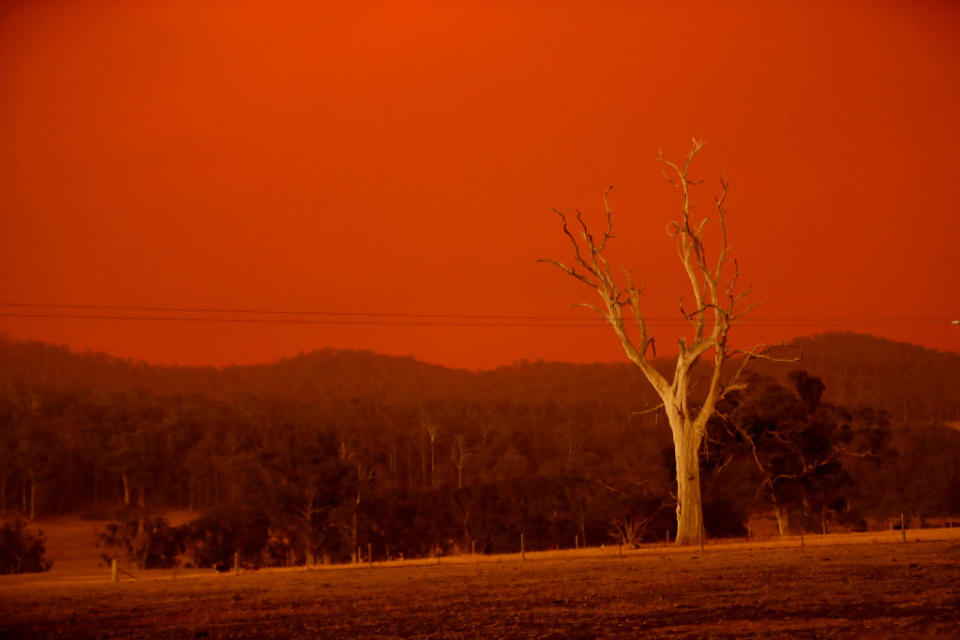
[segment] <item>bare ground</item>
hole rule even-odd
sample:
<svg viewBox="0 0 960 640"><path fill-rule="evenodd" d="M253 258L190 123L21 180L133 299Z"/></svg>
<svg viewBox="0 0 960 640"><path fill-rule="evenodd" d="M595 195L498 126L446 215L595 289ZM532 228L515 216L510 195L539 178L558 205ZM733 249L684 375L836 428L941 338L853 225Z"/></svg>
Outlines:
<svg viewBox="0 0 960 640"><path fill-rule="evenodd" d="M375 566L263 571L219 576L210 571L140 572L112 584L105 569L71 570L31 576L0 576L0 638L55 637L170 638L626 638L958 638L960 629L960 529L912 533L904 544L897 533L820 537L771 543L711 544L704 551L650 547L619 555L617 549L598 549L511 556L475 561L467 556L434 563L394 563Z"/></svg>

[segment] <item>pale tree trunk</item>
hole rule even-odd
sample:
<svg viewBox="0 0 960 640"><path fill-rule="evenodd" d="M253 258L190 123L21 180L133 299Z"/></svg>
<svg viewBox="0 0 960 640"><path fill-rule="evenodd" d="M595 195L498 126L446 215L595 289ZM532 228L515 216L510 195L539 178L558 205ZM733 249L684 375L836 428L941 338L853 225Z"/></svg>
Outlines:
<svg viewBox="0 0 960 640"><path fill-rule="evenodd" d="M428 435L430 448L429 455L429 468L430 474L429 485L432 489L436 487L436 461L435 457L436 441L438 434L438 425L430 421L424 421L424 427Z"/></svg>
<svg viewBox="0 0 960 640"><path fill-rule="evenodd" d="M420 454L421 470L421 488L428 488L429 461L426 443L426 438L419 438L420 444L419 450Z"/></svg>
<svg viewBox="0 0 960 640"><path fill-rule="evenodd" d="M357 452L350 444L345 437L341 436L339 446L339 455L342 460L351 462L355 469L357 474L351 519L351 555L355 563L361 560L358 552L359 536L358 514L362 499L364 485L376 478L376 473L372 465L365 462Z"/></svg>
<svg viewBox="0 0 960 640"><path fill-rule="evenodd" d="M687 431L674 429L674 444L676 467L677 495L677 529L676 544L681 545L691 545L699 543L704 532L699 455L699 439L689 432L691 425L687 425Z"/></svg>
<svg viewBox="0 0 960 640"><path fill-rule="evenodd" d="M451 452L451 456L455 465L457 473L457 490L463 489L463 479L466 460L473 453L473 449L466 444L466 439L464 435L458 434L455 438Z"/></svg>
<svg viewBox="0 0 960 640"><path fill-rule="evenodd" d="M788 510L782 506L778 504L775 511L778 529L778 535L783 536L790 534L790 522Z"/></svg>

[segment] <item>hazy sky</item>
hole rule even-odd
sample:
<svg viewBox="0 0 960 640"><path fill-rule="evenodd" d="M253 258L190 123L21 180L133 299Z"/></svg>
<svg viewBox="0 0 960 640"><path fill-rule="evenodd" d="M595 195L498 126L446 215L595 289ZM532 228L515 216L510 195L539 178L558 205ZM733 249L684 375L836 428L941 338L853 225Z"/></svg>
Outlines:
<svg viewBox="0 0 960 640"><path fill-rule="evenodd" d="M0 306L0 330L14 338L37 339L161 363L246 363L324 347L366 348L454 366L490 367L524 358L605 361L623 358L611 331L602 327L476 326L593 322L590 312L568 307L593 293L535 258L570 256L551 209L580 207L595 221L607 184L617 213L615 256L645 284L648 315L675 322L684 278L664 227L677 212L678 194L662 179L655 157L681 158L694 134L708 144L694 172L706 180L696 193L701 212L709 211L721 171L731 182L728 229L743 278L762 304L739 334L744 344L832 330L864 331L943 349L960 350L957 254L960 226L960 4L946 1L825 2L206 2L163 0L0 2L0 303L420 315L411 316L305 316ZM157 320L14 317L13 313L165 317Z"/></svg>

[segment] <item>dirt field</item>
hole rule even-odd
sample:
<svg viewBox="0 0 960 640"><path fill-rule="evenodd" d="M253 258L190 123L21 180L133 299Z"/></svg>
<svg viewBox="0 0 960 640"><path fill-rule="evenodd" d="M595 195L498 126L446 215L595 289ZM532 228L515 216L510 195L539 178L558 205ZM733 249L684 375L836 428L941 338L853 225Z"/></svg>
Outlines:
<svg viewBox="0 0 960 640"><path fill-rule="evenodd" d="M655 547L633 550L620 557L616 548L544 553L473 560L469 557L373 566L261 571L226 576L207 571L137 573L114 584L94 560L84 566L69 548L50 574L0 577L0 638L66 637L159 638L709 638L960 638L960 529L910 532L906 545L897 533L816 537L773 542L711 544L703 551Z"/></svg>

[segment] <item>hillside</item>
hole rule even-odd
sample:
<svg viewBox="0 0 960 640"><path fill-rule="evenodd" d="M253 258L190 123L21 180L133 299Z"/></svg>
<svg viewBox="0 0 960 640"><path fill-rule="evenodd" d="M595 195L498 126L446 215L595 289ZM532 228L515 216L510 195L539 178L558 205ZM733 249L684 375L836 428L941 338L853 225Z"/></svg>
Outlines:
<svg viewBox="0 0 960 640"><path fill-rule="evenodd" d="M849 333L829 333L810 337L799 338L790 343L802 353L800 362L788 364L756 362L751 366L753 371L781 379L792 369L803 369L822 380L826 386L824 401L845 406L864 406L885 410L895 422L943 422L960 420L960 353L938 351L911 344L893 341L869 335Z"/></svg>
<svg viewBox="0 0 960 640"><path fill-rule="evenodd" d="M347 560L361 543L385 545L410 557L476 546L488 553L509 550L522 533L532 549L610 539L619 525L622 537L660 539L675 527L675 460L668 432L653 395L630 363L592 364L521 362L489 371L469 372L368 352L323 350L265 365L207 368L159 367L40 344L0 340L0 513L41 517L72 513L103 515L124 508L203 511L193 539L248 539L252 561L273 564L305 561L308 552ZM756 384L728 399L725 420L712 421L701 461L708 535L742 535L750 514L770 510L772 496L751 454L730 428L758 429L753 439L765 460L778 469L777 501L799 527L860 527L903 512L922 518L955 514L960 498L960 433L929 423L953 416L957 403L958 357L862 336L831 335L797 341L805 357L801 363L755 362ZM812 402L785 378L799 365L826 381L827 399ZM870 406L896 411L899 402L907 406L909 423L895 424Z"/></svg>
<svg viewBox="0 0 960 640"><path fill-rule="evenodd" d="M17 342L0 336L0 383L60 390L85 390L114 393L147 390L156 395L181 395L202 394L223 399L239 395L309 403L319 397L349 399L374 399L380 404L413 407L454 399L481 403L550 402L564 405L596 402L636 411L657 404L638 370L628 363L582 364L525 361L487 371L472 372L423 363L408 357L388 356L364 351L326 350L305 353L269 364L224 367L163 367L114 358L102 353L74 353L63 347L33 342ZM887 411L894 421L913 422L960 421L960 354L937 351L862 334L831 333L797 339L790 344L803 355L796 363L752 362L748 371L782 380L791 369L803 369L825 382L825 401L846 406L867 406Z"/></svg>

